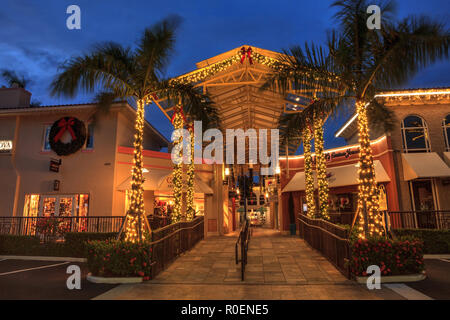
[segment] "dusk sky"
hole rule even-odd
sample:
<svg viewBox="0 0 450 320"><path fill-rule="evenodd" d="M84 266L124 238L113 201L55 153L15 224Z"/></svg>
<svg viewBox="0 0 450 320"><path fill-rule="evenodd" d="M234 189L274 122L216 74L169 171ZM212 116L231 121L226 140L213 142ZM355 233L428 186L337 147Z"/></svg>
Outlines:
<svg viewBox="0 0 450 320"><path fill-rule="evenodd" d="M48 87L57 70L57 66L66 59L87 51L95 42L111 40L132 47L145 27L149 26L170 14L179 14L183 19L177 38L176 52L167 71L167 76L174 76L193 70L197 62L245 44L275 51L294 45L312 41L318 44L323 44L326 38L326 31L333 28L333 19L334 9L329 7L332 1L324 0L305 1L297 0L258 1L252 0L227 1L221 0L162 1L112 0L1 0L0 13L0 69L6 68L15 70L33 80L27 89L33 94L32 99L40 101L42 105L92 102L92 96L80 95L73 99L50 97ZM425 14L447 23L450 21L450 0L398 0L397 17L401 18L411 14ZM450 86L450 63L446 61L435 65L422 72L404 86L405 88ZM147 111L147 119L168 138L172 127L169 122L155 106ZM81 7L81 30L67 30L66 25L66 9L71 3ZM327 122L325 139L326 147L342 146L343 141L334 139L334 132L346 119L340 118ZM5 84L0 79L0 86Z"/></svg>

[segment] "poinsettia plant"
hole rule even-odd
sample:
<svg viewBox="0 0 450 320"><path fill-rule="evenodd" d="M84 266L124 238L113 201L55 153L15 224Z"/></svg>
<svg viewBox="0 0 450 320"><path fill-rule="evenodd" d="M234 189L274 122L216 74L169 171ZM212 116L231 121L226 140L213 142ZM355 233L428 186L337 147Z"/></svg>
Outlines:
<svg viewBox="0 0 450 320"><path fill-rule="evenodd" d="M35 232L39 235L43 235L44 242L48 242L56 239L60 237L64 236L64 234L70 231L70 224L62 218L53 217L52 215L48 217L44 217L37 219L37 220L34 226Z"/></svg>
<svg viewBox="0 0 450 320"><path fill-rule="evenodd" d="M382 238L374 238L365 240L359 239L351 243L351 257L349 263L351 273L356 276L367 276L366 269L371 265L379 266L381 271L381 276L416 274L421 273L424 269L423 246L422 241L416 239L406 240L393 240Z"/></svg>
<svg viewBox="0 0 450 320"><path fill-rule="evenodd" d="M151 275L152 245L147 241L135 243L117 240L107 240L105 241L92 241L87 244L87 262L89 270L94 276L109 277L141 277L145 280L149 280Z"/></svg>

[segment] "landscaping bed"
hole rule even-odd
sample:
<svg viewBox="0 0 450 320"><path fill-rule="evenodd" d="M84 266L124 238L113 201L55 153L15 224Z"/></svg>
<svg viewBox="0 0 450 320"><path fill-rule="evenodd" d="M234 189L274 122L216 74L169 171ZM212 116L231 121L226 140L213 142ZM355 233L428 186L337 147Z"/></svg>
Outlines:
<svg viewBox="0 0 450 320"><path fill-rule="evenodd" d="M117 235L117 233L76 233L69 232L64 235L65 241L54 241L42 242L39 236L13 235L0 235L0 255L13 255L36 256L78 257L87 258L86 245L89 241L114 239Z"/></svg>
<svg viewBox="0 0 450 320"><path fill-rule="evenodd" d="M450 230L443 230L421 229L396 229L392 231L399 238L413 238L420 239L423 243L424 249L424 254L450 254Z"/></svg>

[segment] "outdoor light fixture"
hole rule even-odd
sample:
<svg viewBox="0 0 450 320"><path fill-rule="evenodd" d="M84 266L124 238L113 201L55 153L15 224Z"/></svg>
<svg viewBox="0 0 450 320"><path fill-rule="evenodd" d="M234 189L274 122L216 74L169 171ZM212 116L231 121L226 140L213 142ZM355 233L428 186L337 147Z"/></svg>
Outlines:
<svg viewBox="0 0 450 320"><path fill-rule="evenodd" d="M147 173L150 171L148 169L144 168L143 169L143 173Z"/></svg>
<svg viewBox="0 0 450 320"><path fill-rule="evenodd" d="M230 172L229 168L225 168L225 176L229 176Z"/></svg>
<svg viewBox="0 0 450 320"><path fill-rule="evenodd" d="M279 166L277 166L276 171L275 170L276 174L280 174L281 172L281 170Z"/></svg>

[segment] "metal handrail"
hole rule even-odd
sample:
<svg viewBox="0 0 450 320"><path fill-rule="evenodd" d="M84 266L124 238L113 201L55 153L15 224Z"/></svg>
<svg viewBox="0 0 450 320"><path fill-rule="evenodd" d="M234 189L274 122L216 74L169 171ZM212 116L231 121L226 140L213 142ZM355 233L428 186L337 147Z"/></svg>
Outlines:
<svg viewBox="0 0 450 320"><path fill-rule="evenodd" d="M244 225L239 233L239 236L235 244L235 260L237 265L240 261L241 263L241 280L244 281L245 269L245 267L247 263L247 258L248 246L251 236L251 227L248 220L247 219ZM238 249L238 245L240 245L241 253L241 259L239 259Z"/></svg>

